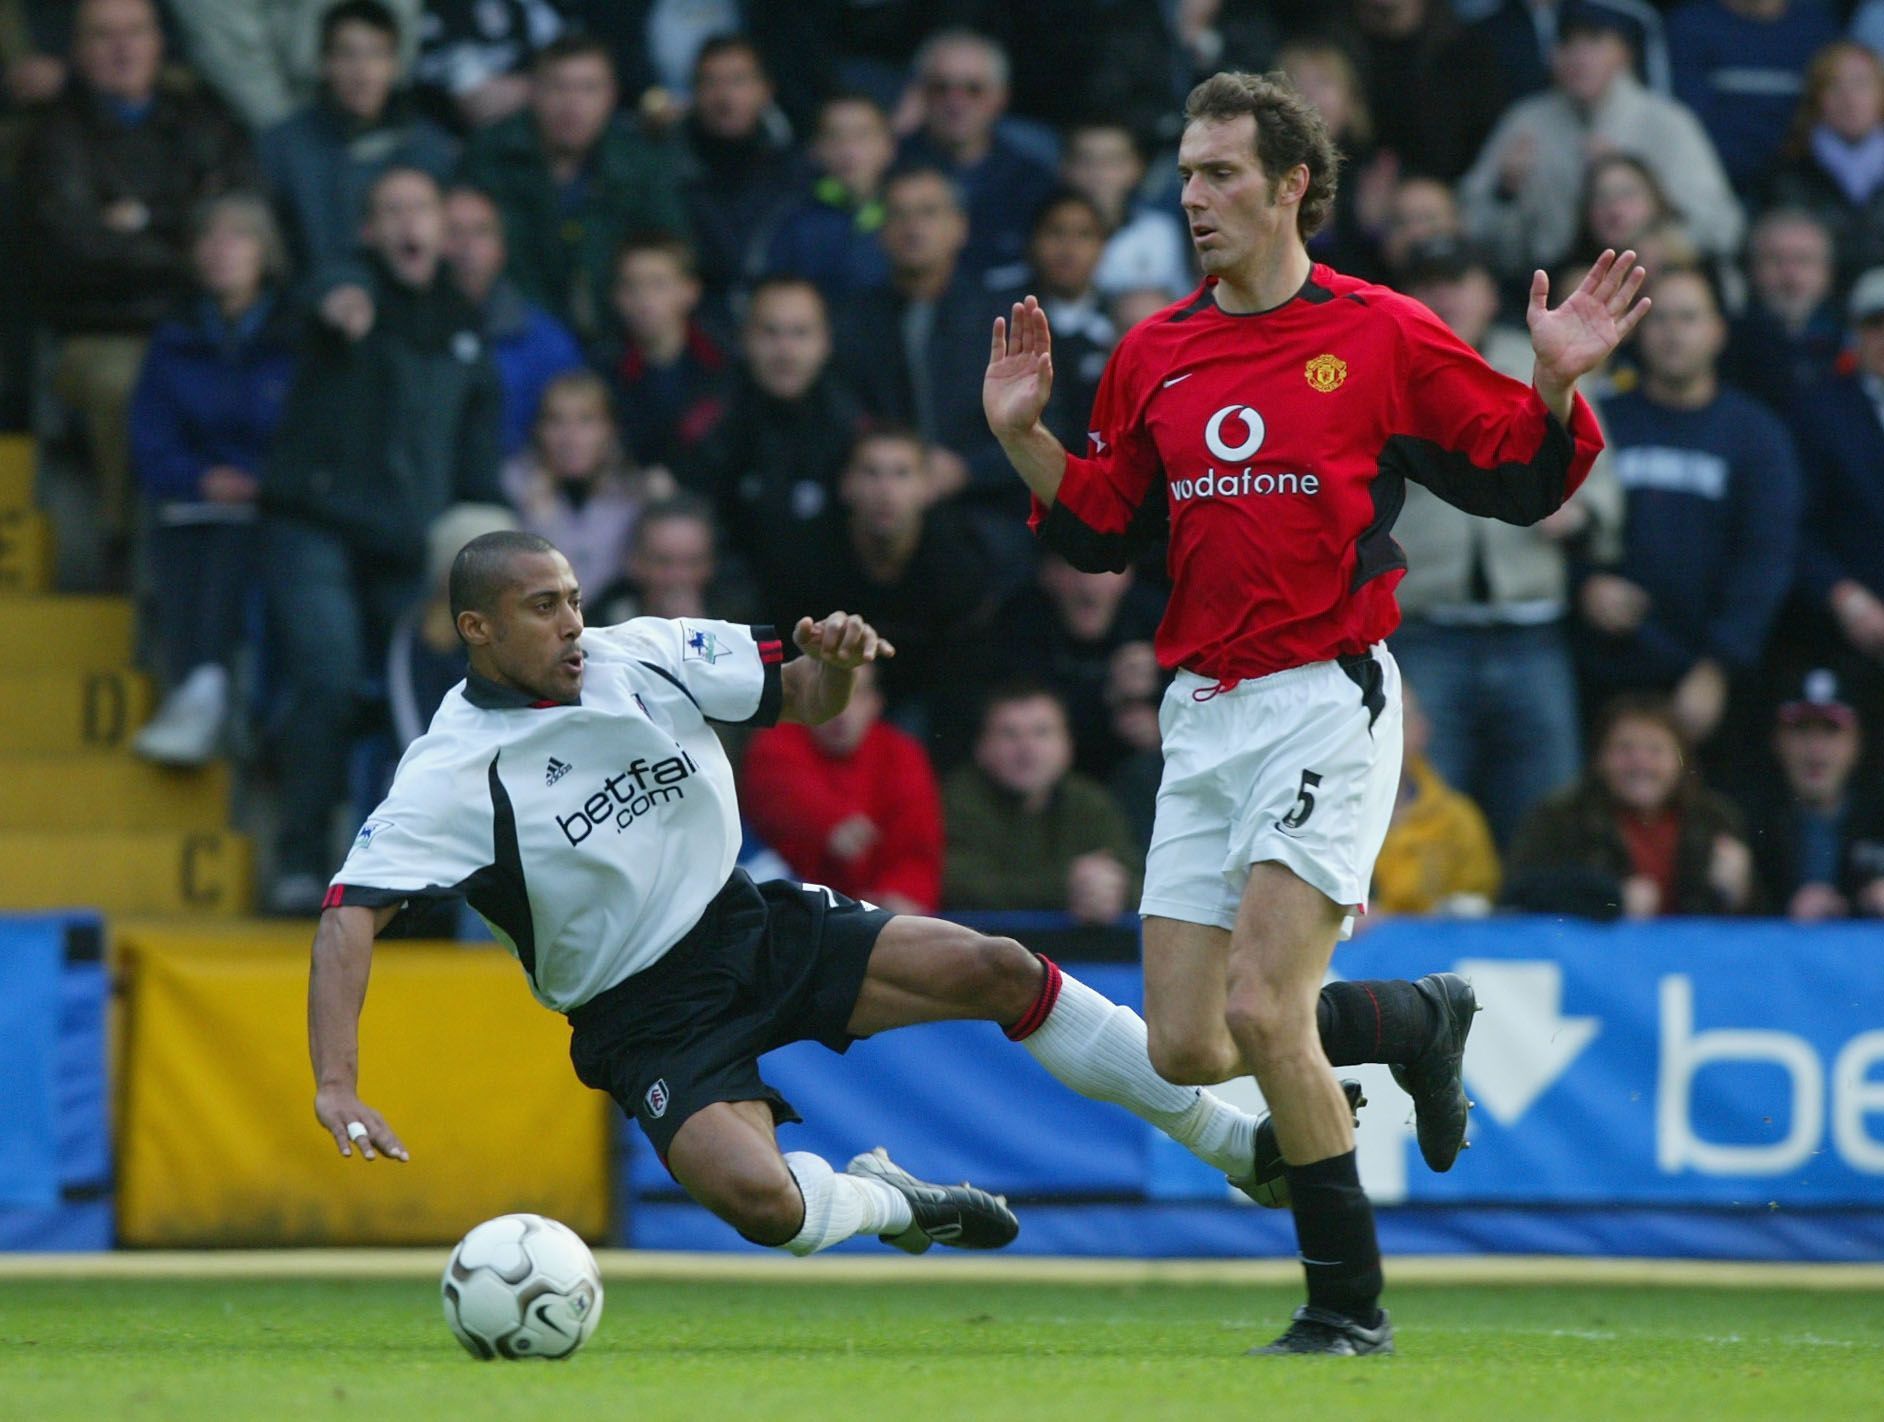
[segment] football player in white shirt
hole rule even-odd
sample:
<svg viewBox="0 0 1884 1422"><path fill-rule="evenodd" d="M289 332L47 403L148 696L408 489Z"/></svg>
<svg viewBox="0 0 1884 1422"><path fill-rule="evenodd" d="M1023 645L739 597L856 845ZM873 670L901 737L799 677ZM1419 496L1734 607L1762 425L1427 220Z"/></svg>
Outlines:
<svg viewBox="0 0 1884 1422"><path fill-rule="evenodd" d="M857 1156L842 1173L809 1152L781 1153L773 1128L798 1116L758 1074L757 1057L791 1041L815 1039L837 1051L879 1031L942 1019L991 1019L1072 1090L1132 1109L1269 1204L1282 1167L1271 1129L1202 1088L1168 1084L1150 1067L1144 1022L1015 942L935 919L893 915L817 886L753 882L733 865L741 837L731 767L707 721L827 720L847 703L858 666L894 652L859 616L801 618L792 635L802 656L788 663L770 629L647 617L609 628L585 629L577 583L563 555L537 536L502 531L466 544L452 568L450 597L471 670L403 758L388 797L368 819L328 895L311 956L309 1025L318 1117L344 1156L408 1158L408 1150L381 1115L357 1096L358 1031L373 940L405 903L461 893L519 959L539 1000L569 1016L576 1072L635 1116L682 1187L749 1239L803 1256L867 1232L905 1249L1001 1247L1019 1230L1004 1201L976 1188L931 1186L898 1169L880 1149Z"/></svg>

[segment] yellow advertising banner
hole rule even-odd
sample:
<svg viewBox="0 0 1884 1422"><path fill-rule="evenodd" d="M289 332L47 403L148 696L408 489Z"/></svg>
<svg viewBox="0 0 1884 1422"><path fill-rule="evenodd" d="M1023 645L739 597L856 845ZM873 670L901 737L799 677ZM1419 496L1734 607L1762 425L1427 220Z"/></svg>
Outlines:
<svg viewBox="0 0 1884 1422"><path fill-rule="evenodd" d="M550 1215L592 1240L607 1234L610 1210L609 1102L579 1084L568 1062L568 1025L532 1000L514 959L495 948L396 943L377 947L361 1030L361 1097L383 1114L411 1151L410 1163L343 1159L314 1117L306 1037L306 987L311 925L241 925L220 928L131 927L120 931L117 947L128 985L121 1070L119 1230L123 1243L139 1246L391 1245L451 1242L483 1218L520 1209Z"/></svg>

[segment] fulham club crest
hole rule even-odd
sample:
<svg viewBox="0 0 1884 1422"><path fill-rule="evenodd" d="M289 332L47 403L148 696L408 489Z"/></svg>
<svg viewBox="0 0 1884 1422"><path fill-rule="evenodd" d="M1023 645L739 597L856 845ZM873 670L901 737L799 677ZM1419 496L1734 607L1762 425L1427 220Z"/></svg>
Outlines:
<svg viewBox="0 0 1884 1422"><path fill-rule="evenodd" d="M657 1119L663 1117L670 1101L669 1093L664 1079L658 1079L646 1092L645 1102L650 1114Z"/></svg>

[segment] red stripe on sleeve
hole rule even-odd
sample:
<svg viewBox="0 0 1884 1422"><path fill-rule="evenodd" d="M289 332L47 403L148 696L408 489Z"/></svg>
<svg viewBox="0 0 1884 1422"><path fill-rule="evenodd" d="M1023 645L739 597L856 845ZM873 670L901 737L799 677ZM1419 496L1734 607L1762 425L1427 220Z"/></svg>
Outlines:
<svg viewBox="0 0 1884 1422"><path fill-rule="evenodd" d="M335 908L343 906L345 890L345 886L337 883L329 887L322 903L322 909Z"/></svg>
<svg viewBox="0 0 1884 1422"><path fill-rule="evenodd" d="M781 640L768 640L757 643L761 664L769 665L782 662L784 654Z"/></svg>

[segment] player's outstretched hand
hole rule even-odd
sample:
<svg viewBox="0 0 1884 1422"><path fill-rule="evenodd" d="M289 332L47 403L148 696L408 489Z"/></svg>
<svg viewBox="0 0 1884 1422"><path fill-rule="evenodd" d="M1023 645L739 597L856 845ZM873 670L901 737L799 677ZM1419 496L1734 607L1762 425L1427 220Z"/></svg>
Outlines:
<svg viewBox="0 0 1884 1422"><path fill-rule="evenodd" d="M1635 265L1635 252L1606 250L1590 269L1576 290L1554 310L1548 306L1549 278L1541 269L1533 274L1527 318L1535 354L1540 391L1548 383L1565 390L1600 365L1631 332L1650 308L1649 298L1636 299L1646 278L1645 268Z"/></svg>
<svg viewBox="0 0 1884 1422"><path fill-rule="evenodd" d="M794 629L793 637L796 644L807 657L841 670L853 670L864 663L894 656L896 649L860 616L837 611L820 621L802 617Z"/></svg>
<svg viewBox="0 0 1884 1422"><path fill-rule="evenodd" d="M1051 339L1047 315L1032 295L1013 305L1009 318L996 318L993 323L990 359L984 378L983 397L985 415L996 438L1021 435L1035 426L1046 406L1052 388Z"/></svg>
<svg viewBox="0 0 1884 1422"><path fill-rule="evenodd" d="M317 1118L333 1137L341 1156L351 1156L356 1141L364 1161L377 1159L376 1152L382 1152L390 1158L402 1162L409 1160L409 1152L380 1114L359 1100L356 1094L336 1088L324 1087L317 1091L314 1108Z"/></svg>

